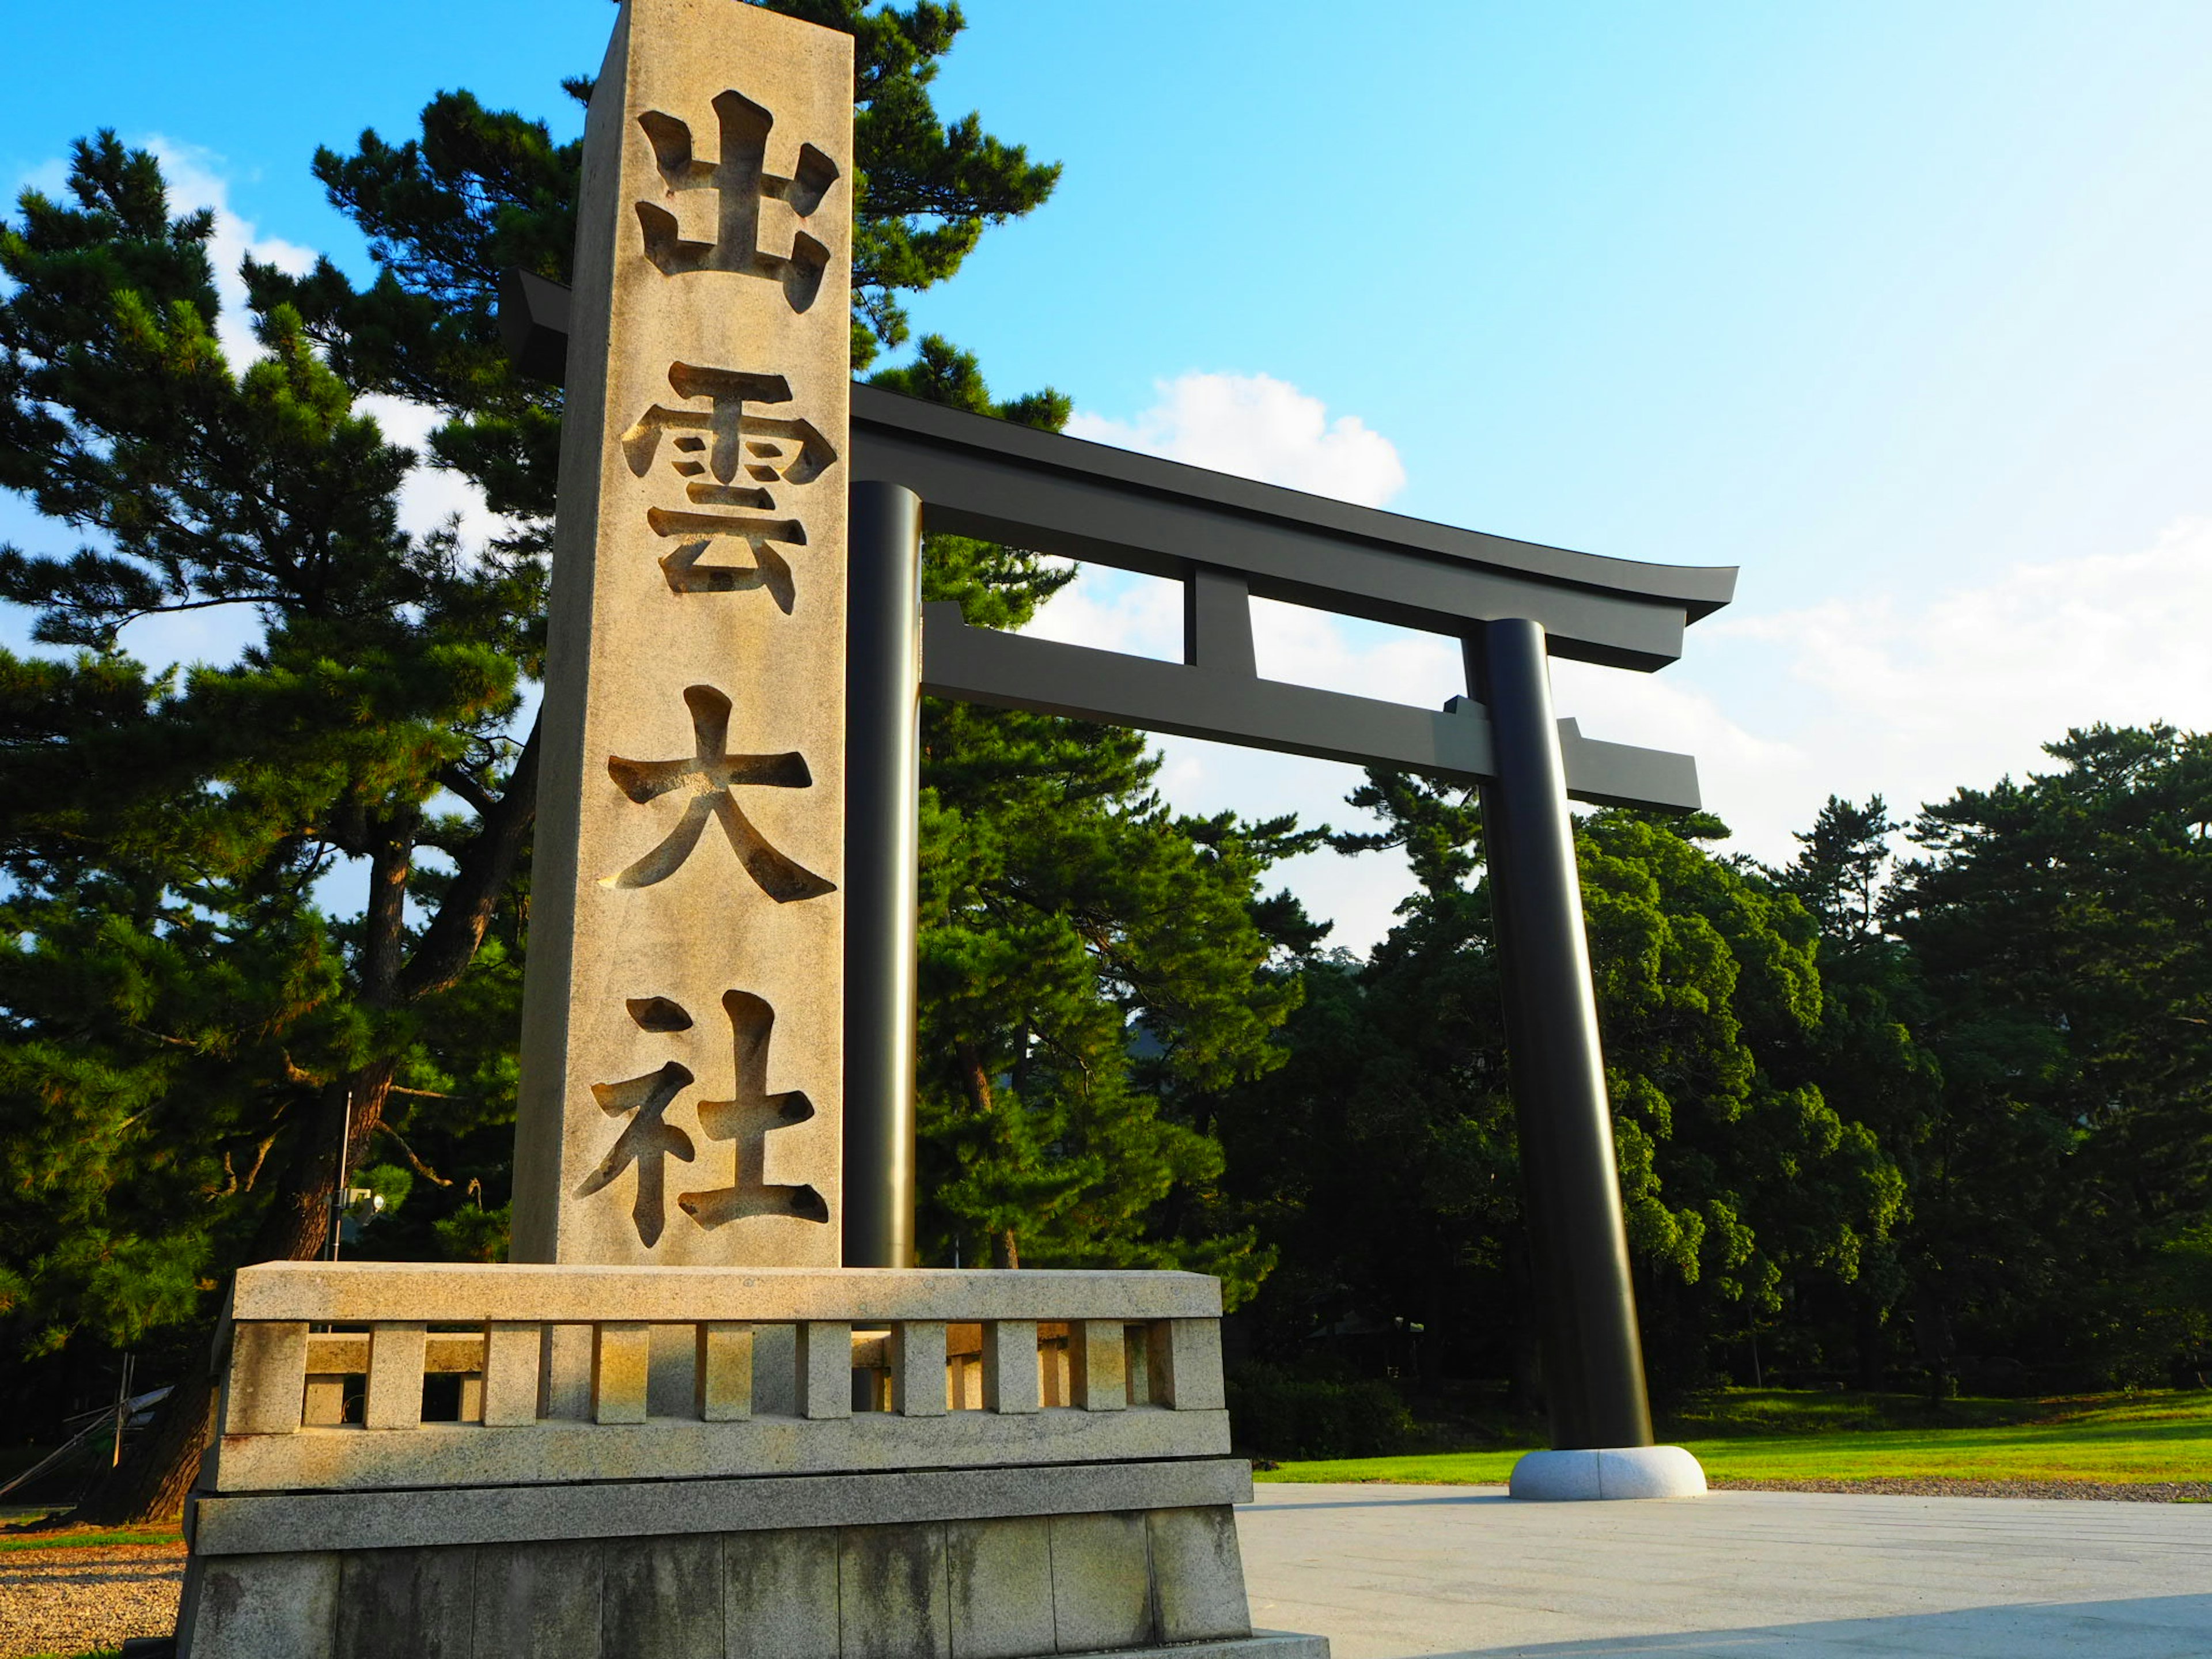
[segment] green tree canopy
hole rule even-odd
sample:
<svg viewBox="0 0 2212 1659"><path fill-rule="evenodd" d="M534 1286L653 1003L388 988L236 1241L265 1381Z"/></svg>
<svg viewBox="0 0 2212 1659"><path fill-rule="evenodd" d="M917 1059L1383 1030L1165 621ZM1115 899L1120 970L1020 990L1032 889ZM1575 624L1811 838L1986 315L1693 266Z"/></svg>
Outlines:
<svg viewBox="0 0 2212 1659"><path fill-rule="evenodd" d="M2204 1306L2185 1297L2212 1205L2212 738L2159 726L2086 728L2046 747L2056 768L1985 790L1962 790L1918 815L1911 834L1924 854L1905 866L1888 897L1888 923L1910 954L1920 1000L1917 1026L1942 1065L1942 1087L1932 1115L1917 1190L1919 1265L1915 1310L1927 1362L1942 1372L1992 1353L2017 1357L2060 1383L2193 1378L2207 1364Z"/></svg>
<svg viewBox="0 0 2212 1659"><path fill-rule="evenodd" d="M1656 1387L1678 1390L1709 1376L1711 1350L1807 1279L1850 1283L1899 1218L1903 1181L1869 1128L1839 1115L1800 1060L1817 1039L1823 1012L1813 921L1794 898L1698 845L1724 832L1715 821L1601 810L1578 823L1577 846L1626 1218ZM1499 1368L1533 1385L1534 1321L1479 807L1465 793L1377 773L1352 799L1383 818L1378 832L1338 838L1346 850L1402 846L1421 887L1367 963L1337 959L1310 974L1311 1000L1285 1031L1290 1061L1276 1074L1225 1097L1221 1112L1234 1188L1284 1259L1261 1303L1278 1344L1347 1321L1418 1318L1462 1364Z"/></svg>

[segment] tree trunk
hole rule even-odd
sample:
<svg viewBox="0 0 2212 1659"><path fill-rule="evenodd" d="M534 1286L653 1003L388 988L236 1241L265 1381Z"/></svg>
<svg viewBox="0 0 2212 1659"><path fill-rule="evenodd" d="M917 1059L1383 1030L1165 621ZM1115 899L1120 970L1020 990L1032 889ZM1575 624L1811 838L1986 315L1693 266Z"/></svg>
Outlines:
<svg viewBox="0 0 2212 1659"><path fill-rule="evenodd" d="M357 1169L382 1114L393 1074L394 1062L384 1059L323 1090L289 1159L245 1262L314 1260L328 1249L333 1222L340 1125L345 1125L345 1170ZM152 1427L66 1518L69 1524L137 1525L164 1523L176 1519L196 1479L208 1440L215 1403L215 1383L204 1365L193 1365L157 1410Z"/></svg>
<svg viewBox="0 0 2212 1659"><path fill-rule="evenodd" d="M971 1105L977 1113L988 1116L994 1109L994 1097L990 1079L979 1050L972 1042L963 1041L957 1047L960 1081Z"/></svg>
<svg viewBox="0 0 2212 1659"><path fill-rule="evenodd" d="M126 1526L163 1523L176 1519L195 1480L208 1438L215 1402L215 1385L205 1364L194 1364L175 1385L158 1411L152 1429L99 1484L89 1496L63 1519L70 1525Z"/></svg>
<svg viewBox="0 0 2212 1659"><path fill-rule="evenodd" d="M1880 1391L1885 1381L1882 1310L1870 1296L1856 1297L1856 1345L1855 1371L1856 1387L1863 1392Z"/></svg>

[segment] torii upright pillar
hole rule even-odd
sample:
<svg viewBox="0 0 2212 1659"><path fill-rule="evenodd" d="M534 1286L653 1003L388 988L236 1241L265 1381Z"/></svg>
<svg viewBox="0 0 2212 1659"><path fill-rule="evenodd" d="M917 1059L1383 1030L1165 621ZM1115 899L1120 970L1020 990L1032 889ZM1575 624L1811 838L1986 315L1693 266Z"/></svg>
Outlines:
<svg viewBox="0 0 2212 1659"><path fill-rule="evenodd" d="M1464 643L1470 684L1489 711L1496 773L1482 787L1483 816L1524 1194L1535 1268L1544 1382L1554 1449L1523 1458L1511 1478L1516 1498L1672 1497L1705 1490L1703 1474L1689 1453L1653 1441L1561 749L1551 698L1545 629L1529 619L1491 622Z"/></svg>

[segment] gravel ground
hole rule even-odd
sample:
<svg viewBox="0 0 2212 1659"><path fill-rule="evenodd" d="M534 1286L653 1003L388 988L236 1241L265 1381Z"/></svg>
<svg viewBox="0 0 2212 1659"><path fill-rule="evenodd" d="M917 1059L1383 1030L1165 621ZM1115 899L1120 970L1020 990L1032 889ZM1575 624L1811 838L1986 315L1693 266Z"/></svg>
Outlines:
<svg viewBox="0 0 2212 1659"><path fill-rule="evenodd" d="M1709 1485L1718 1489L1906 1496L2080 1499L2083 1500L2158 1503L2212 1502L2212 1481L2128 1483L2087 1480L2017 1480L1888 1477L1828 1480L1766 1480L1709 1476Z"/></svg>
<svg viewBox="0 0 2212 1659"><path fill-rule="evenodd" d="M184 1571L185 1550L180 1544L21 1550L0 1553L0 1659L21 1659L45 1653L71 1655L118 1647L125 1638L169 1634L174 1627Z"/></svg>

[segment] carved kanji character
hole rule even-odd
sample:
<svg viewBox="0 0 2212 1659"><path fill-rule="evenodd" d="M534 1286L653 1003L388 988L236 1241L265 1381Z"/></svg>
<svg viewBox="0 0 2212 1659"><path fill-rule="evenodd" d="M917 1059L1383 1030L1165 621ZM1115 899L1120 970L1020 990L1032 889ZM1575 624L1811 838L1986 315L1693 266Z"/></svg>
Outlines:
<svg viewBox="0 0 2212 1659"><path fill-rule="evenodd" d="M727 752L727 729L732 706L729 697L709 685L691 685L682 694L693 718L696 754L691 758L647 763L611 757L607 763L610 775L629 799L641 805L678 789L690 793L683 817L656 847L616 876L606 878L607 884L632 887L656 884L681 867L694 848L709 817L719 819L743 866L763 890L780 903L811 898L835 890L836 884L808 871L769 844L748 819L732 793L737 787L809 787L813 781L803 756L795 751L773 755L744 755Z"/></svg>
<svg viewBox="0 0 2212 1659"><path fill-rule="evenodd" d="M664 1231L665 1206L665 1160L672 1157L688 1162L696 1157L690 1136L664 1121L663 1115L679 1093L695 1080L692 1072L672 1060L654 1072L617 1083L591 1085L593 1095L604 1113L629 1119L605 1159L575 1191L578 1197L588 1197L604 1189L634 1164L638 1170L631 1214L641 1243L650 1249ZM666 999L630 1000L627 1007L635 1023L647 1030L684 1030L692 1024L690 1016Z"/></svg>
<svg viewBox="0 0 2212 1659"><path fill-rule="evenodd" d="M684 237L677 214L660 204L636 203L647 258L665 275L708 270L731 271L779 282L793 312L805 313L817 294L830 258L827 247L795 226L788 255L761 249L762 203L782 202L800 220L811 217L840 174L835 161L811 143L800 145L794 176L784 179L765 172L766 145L775 117L732 89L712 100L720 131L716 160L699 160L690 125L659 111L645 112L637 118L653 149L657 167L669 198L696 192L711 192L713 234L709 241Z"/></svg>
<svg viewBox="0 0 2212 1659"><path fill-rule="evenodd" d="M705 409L652 405L619 439L631 472L641 478L651 473L664 434L672 434L670 468L683 479L689 511L649 507L646 520L656 534L684 543L659 562L669 586L675 592L731 592L766 586L786 615L793 609L794 596L791 568L774 544L805 546L807 533L798 518L778 514L775 485L804 488L837 460L836 451L811 422L749 414L745 405L790 402L789 382L782 376L702 367L678 361L669 369L670 384L680 398L707 403ZM740 538L751 547L755 566L700 566L698 560L715 537Z"/></svg>
<svg viewBox="0 0 2212 1659"><path fill-rule="evenodd" d="M767 1091L769 1049L775 1014L767 1000L746 992L732 989L721 1000L732 1030L735 1062L734 1097L726 1100L702 1100L696 1107L701 1130L710 1139L735 1142L735 1180L729 1187L679 1194L678 1206L702 1227L710 1230L745 1216L769 1213L793 1213L822 1223L830 1219L827 1204L812 1185L769 1184L765 1180L766 1137L773 1129L809 1121L816 1110L805 1093L794 1090L772 1094Z"/></svg>

